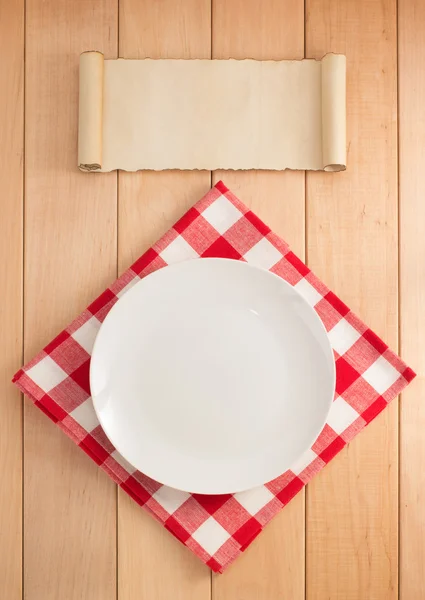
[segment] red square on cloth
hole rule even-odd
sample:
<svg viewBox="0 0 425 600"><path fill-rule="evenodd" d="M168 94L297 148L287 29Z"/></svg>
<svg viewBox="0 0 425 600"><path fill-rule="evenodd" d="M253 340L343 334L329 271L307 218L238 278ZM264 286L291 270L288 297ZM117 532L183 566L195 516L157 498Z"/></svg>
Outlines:
<svg viewBox="0 0 425 600"><path fill-rule="evenodd" d="M44 349L14 376L15 384L141 506L156 517L166 528L214 571L223 572L249 545L273 517L368 423L396 397L415 376L411 369L333 293L323 284L277 235L229 191L220 181L159 240ZM325 427L311 448L285 473L263 486L240 493L217 496L205 496L178 491L155 482L133 468L114 448L107 439L97 419L90 396L88 376L89 363L94 341L103 320L116 301L141 278L162 267L179 261L205 256L218 256L244 261L272 271L293 285L315 309L325 325L335 354L337 375L336 395Z"/></svg>

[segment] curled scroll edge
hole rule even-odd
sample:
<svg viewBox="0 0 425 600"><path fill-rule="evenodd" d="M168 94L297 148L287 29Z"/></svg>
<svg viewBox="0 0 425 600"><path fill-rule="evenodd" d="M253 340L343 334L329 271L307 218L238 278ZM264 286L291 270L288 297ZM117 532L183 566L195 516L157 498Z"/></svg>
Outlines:
<svg viewBox="0 0 425 600"><path fill-rule="evenodd" d="M79 82L79 117L78 140L78 166L83 171L96 171L101 169L102 161L102 147L103 109L104 65L104 55L96 51L89 51L81 54L80 59Z"/></svg>
<svg viewBox="0 0 425 600"><path fill-rule="evenodd" d="M322 58L322 147L323 167L325 171L332 172L342 171L346 169L346 57L342 55L328 54Z"/></svg>

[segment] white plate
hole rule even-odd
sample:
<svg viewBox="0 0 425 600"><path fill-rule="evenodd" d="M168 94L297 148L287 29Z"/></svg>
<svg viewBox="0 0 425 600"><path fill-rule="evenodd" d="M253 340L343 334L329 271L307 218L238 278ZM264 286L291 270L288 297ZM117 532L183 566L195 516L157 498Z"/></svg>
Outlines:
<svg viewBox="0 0 425 600"><path fill-rule="evenodd" d="M96 340L91 361L90 382L95 410L105 433L119 452L130 464L157 481L184 491L215 494L245 490L272 480L294 464L312 444L324 426L334 393L335 369L333 354L324 326L314 310L294 288L277 276L242 262L220 259L198 259L163 268L134 285L114 306L103 323Z"/></svg>

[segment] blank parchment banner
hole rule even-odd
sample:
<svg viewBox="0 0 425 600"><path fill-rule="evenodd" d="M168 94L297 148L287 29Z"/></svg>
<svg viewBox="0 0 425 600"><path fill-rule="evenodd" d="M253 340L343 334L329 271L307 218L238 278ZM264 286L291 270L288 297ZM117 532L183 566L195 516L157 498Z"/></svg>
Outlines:
<svg viewBox="0 0 425 600"><path fill-rule="evenodd" d="M346 61L343 55L328 54L321 60L277 61L235 60L105 60L101 52L84 52L80 60L79 168L86 171L136 170L195 169L300 169L338 171L346 169Z"/></svg>

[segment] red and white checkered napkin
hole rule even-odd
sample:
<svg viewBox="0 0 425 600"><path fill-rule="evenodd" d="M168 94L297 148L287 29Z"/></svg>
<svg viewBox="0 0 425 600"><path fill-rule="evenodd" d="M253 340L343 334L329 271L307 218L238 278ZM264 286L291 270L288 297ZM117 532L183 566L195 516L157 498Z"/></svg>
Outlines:
<svg viewBox="0 0 425 600"><path fill-rule="evenodd" d="M174 535L215 571L222 572L253 540L262 529L303 487L319 471L412 380L415 374L314 275L290 250L287 244L271 231L220 182L178 221L170 231L140 258L37 356L14 376L14 380L18 387L135 500L155 517ZM106 437L96 417L90 396L89 379L90 356L96 335L103 320L117 299L144 276L166 265L196 257L222 257L246 261L274 272L294 286L316 310L326 327L335 354L337 377L335 399L324 429L312 447L292 468L270 483L242 493L211 496L185 493L159 484L134 469L114 448Z"/></svg>

